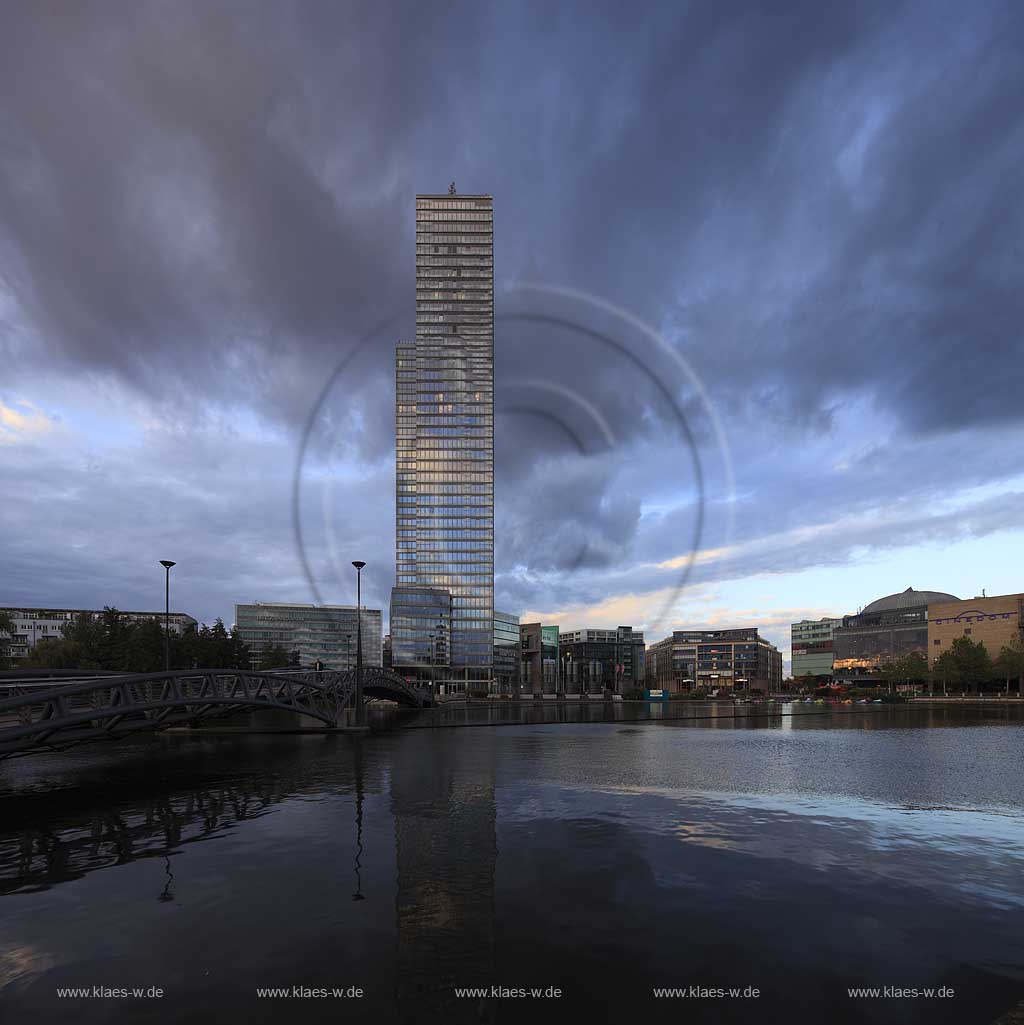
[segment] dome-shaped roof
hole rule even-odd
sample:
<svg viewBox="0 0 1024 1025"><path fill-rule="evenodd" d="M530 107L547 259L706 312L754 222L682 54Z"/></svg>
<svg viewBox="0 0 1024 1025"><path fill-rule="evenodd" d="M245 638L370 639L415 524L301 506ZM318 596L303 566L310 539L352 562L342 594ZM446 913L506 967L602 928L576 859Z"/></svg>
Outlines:
<svg viewBox="0 0 1024 1025"><path fill-rule="evenodd" d="M931 591L919 591L912 588L908 588L903 592L890 595L877 599L862 609L861 615L900 609L923 606L933 603L960 600L954 595L945 592Z"/></svg>

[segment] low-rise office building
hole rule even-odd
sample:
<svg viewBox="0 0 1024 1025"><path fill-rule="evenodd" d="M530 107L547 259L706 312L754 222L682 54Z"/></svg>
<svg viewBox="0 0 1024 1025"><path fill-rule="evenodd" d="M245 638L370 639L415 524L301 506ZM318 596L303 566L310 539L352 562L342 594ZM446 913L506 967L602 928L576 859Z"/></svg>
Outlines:
<svg viewBox="0 0 1024 1025"><path fill-rule="evenodd" d="M559 630L558 626L544 626L539 623L520 624L520 690L523 694L537 696L557 693L559 688Z"/></svg>
<svg viewBox="0 0 1024 1025"><path fill-rule="evenodd" d="M742 689L768 693L782 689L782 655L778 648L761 636L757 627L719 630L682 630L647 648L645 655L647 687L674 692L686 692L697 688L712 689Z"/></svg>
<svg viewBox="0 0 1024 1025"><path fill-rule="evenodd" d="M945 592L923 591L907 588L904 592L888 595L872 602L855 615L844 617L842 624L833 631L834 660L833 675L836 681L854 685L875 683L880 667L916 652L927 658L929 646L929 605L960 602L957 597Z"/></svg>
<svg viewBox="0 0 1024 1025"><path fill-rule="evenodd" d="M262 602L235 605L235 625L241 640L249 645L253 668L259 668L260 653L264 645L279 646L289 653L298 652L301 666L310 666L319 660L325 668L343 670L356 666L357 650L357 608L352 606ZM382 624L381 609L361 609L362 664L369 666L382 666Z"/></svg>
<svg viewBox="0 0 1024 1025"><path fill-rule="evenodd" d="M6 612L15 626L12 636L3 642L11 659L26 658L40 639L62 639L64 627L81 615L97 619L104 614L103 610L71 609L60 609L22 606L0 608L0 612ZM196 628L198 624L196 619L182 612L171 612L167 618L167 623L171 632L179 634L190 628ZM156 619L163 627L165 620L165 612L117 611L123 621L134 622Z"/></svg>
<svg viewBox="0 0 1024 1025"><path fill-rule="evenodd" d="M825 617L819 620L805 620L791 624L792 677L795 679L810 676L825 682L824 678L832 678L834 657L833 636L835 628L842 626L844 619Z"/></svg>
<svg viewBox="0 0 1024 1025"><path fill-rule="evenodd" d="M927 626L927 647L929 666L944 652L948 652L957 638L966 637L983 645L992 659L996 659L1004 646L1009 646L1024 637L1024 593L929 603Z"/></svg>
<svg viewBox="0 0 1024 1025"><path fill-rule="evenodd" d="M558 639L560 670L565 692L569 694L621 694L644 687L644 633L633 630L631 626L620 626L614 629L583 629L561 633Z"/></svg>

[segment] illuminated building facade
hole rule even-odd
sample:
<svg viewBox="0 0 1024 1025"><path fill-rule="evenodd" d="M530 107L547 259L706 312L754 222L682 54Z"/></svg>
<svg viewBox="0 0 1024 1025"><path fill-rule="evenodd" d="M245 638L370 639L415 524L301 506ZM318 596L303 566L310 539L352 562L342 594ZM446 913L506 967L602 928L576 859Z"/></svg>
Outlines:
<svg viewBox="0 0 1024 1025"><path fill-rule="evenodd" d="M399 343L396 350L396 591L423 588L447 591L451 600L450 641L439 689L449 693L490 688L494 676L493 535L494 507L493 428L493 199L486 195L457 195L453 186L448 195L418 195L416 201L416 335L413 343ZM401 644L392 625L394 666L401 672L407 651L424 651L429 644L429 634L407 638L411 645Z"/></svg>

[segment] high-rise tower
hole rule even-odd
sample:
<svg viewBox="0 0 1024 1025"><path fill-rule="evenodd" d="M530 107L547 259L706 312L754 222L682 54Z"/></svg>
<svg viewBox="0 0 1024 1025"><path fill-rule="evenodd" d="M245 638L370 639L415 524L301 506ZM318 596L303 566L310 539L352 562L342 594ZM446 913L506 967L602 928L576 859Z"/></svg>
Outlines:
<svg viewBox="0 0 1024 1025"><path fill-rule="evenodd" d="M416 342L398 344L396 353L396 585L392 597L393 662L397 672L412 669L453 691L487 687L493 675L493 199L487 195L457 195L453 185L447 195L419 195L416 199Z"/></svg>

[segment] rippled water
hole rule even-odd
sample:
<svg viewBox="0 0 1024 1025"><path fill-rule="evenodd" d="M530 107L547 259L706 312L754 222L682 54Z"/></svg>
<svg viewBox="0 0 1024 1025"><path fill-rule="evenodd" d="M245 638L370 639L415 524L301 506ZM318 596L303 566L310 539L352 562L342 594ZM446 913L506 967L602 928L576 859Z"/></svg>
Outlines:
<svg viewBox="0 0 1024 1025"><path fill-rule="evenodd" d="M658 721L401 729L364 738L324 735L164 736L0 763L0 1011L12 1022L438 1021L599 1021L988 1022L1024 998L1024 716L1018 708L866 708L862 714L820 715L807 705L790 717L767 714ZM849 998L846 990L857 986L951 987L952 998ZM455 987L560 988L559 999L456 997ZM163 988L163 998L58 997L58 987ZM258 987L362 988L363 997L258 998ZM654 998L653 987L758 988L759 996ZM429 713L398 720L405 728L431 725Z"/></svg>

